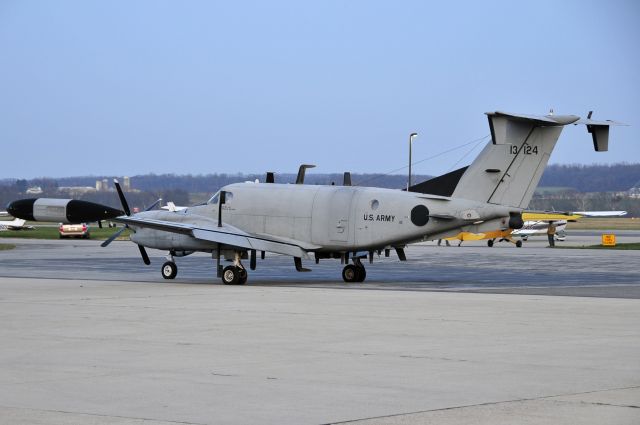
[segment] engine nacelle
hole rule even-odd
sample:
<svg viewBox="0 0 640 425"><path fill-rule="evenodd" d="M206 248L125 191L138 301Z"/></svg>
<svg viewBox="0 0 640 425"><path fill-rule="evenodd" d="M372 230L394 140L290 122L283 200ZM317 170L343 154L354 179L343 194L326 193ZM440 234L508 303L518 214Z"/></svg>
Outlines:
<svg viewBox="0 0 640 425"><path fill-rule="evenodd" d="M511 212L508 224L508 227L512 229L520 229L525 226L524 225L524 221L522 217L522 213L518 212Z"/></svg>
<svg viewBox="0 0 640 425"><path fill-rule="evenodd" d="M43 198L33 198L14 201L9 204L6 211L14 217L32 221L43 221L75 224L79 223L106 220L123 215L123 211L99 204L86 201L69 199Z"/></svg>

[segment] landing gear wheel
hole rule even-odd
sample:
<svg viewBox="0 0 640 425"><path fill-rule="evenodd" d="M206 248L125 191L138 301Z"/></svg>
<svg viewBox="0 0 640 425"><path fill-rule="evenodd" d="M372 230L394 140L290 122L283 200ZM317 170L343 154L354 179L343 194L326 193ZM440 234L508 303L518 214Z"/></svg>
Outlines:
<svg viewBox="0 0 640 425"><path fill-rule="evenodd" d="M174 262L168 261L162 265L161 271L163 278L168 279L173 279L176 277L178 269L177 270L177 266Z"/></svg>
<svg viewBox="0 0 640 425"><path fill-rule="evenodd" d="M248 276L246 269L242 268L240 268L239 271L239 275L240 275L238 284L243 285L246 283Z"/></svg>
<svg viewBox="0 0 640 425"><path fill-rule="evenodd" d="M522 247L522 240L518 240L518 242L517 240L515 244L518 248Z"/></svg>
<svg viewBox="0 0 640 425"><path fill-rule="evenodd" d="M247 273L245 269L235 266L228 266L224 268L222 275L222 279L223 283L227 285L231 285L244 284L247 279Z"/></svg>
<svg viewBox="0 0 640 425"><path fill-rule="evenodd" d="M356 266L351 264L348 264L343 268L342 275L344 281L348 283L355 282L357 282L358 274L358 270Z"/></svg>
<svg viewBox="0 0 640 425"><path fill-rule="evenodd" d="M356 266L356 282L364 282L364 281L366 278L366 270L364 266Z"/></svg>
<svg viewBox="0 0 640 425"><path fill-rule="evenodd" d="M493 247L494 243L494 240L493 239L489 239L487 242L488 247Z"/></svg>

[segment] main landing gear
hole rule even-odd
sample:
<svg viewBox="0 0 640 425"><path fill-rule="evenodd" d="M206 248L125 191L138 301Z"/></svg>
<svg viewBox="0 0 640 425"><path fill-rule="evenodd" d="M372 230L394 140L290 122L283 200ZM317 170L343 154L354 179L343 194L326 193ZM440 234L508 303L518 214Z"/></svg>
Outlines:
<svg viewBox="0 0 640 425"><path fill-rule="evenodd" d="M226 285L241 285L247 283L248 274L245 268L241 263L241 258L242 254L240 252L236 252L234 258L234 264L229 266L225 267L222 272L222 282ZM252 256L253 259L253 253Z"/></svg>
<svg viewBox="0 0 640 425"><path fill-rule="evenodd" d="M363 282L366 278L366 270L363 264L358 259L354 259L354 264L349 264L344 267L342 273L343 280L348 283L357 282Z"/></svg>
<svg viewBox="0 0 640 425"><path fill-rule="evenodd" d="M231 265L224 268L222 275L222 280L224 284L229 285L238 285L245 284L247 280L248 276L247 270L240 266Z"/></svg>
<svg viewBox="0 0 640 425"><path fill-rule="evenodd" d="M522 240L519 240L515 241L511 238L502 238L497 242L502 242L504 241L509 242L515 244L516 247L520 248L523 244ZM495 239L489 239L487 242L488 247L493 247L494 245Z"/></svg>

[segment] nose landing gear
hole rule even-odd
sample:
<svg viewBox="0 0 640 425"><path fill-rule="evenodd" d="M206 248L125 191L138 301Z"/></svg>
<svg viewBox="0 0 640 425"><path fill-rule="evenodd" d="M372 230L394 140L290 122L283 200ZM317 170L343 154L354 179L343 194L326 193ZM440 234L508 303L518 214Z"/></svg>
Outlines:
<svg viewBox="0 0 640 425"><path fill-rule="evenodd" d="M176 277L178 269L176 264L172 261L167 261L162 265L161 272L164 279L173 279Z"/></svg>

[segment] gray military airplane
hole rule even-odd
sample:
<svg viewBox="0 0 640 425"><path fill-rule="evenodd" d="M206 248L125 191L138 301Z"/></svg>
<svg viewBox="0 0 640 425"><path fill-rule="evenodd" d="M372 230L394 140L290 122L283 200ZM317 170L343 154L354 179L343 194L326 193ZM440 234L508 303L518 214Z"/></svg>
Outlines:
<svg viewBox="0 0 640 425"><path fill-rule="evenodd" d="M586 120L573 115L551 115L539 116L493 112L487 113L492 139L471 165L411 187L408 191L352 186L347 172L343 186L327 185L304 185L305 164L301 167L296 184L276 184L272 173L268 174L266 183L247 182L227 185L204 204L175 211L155 210L132 214L117 180L116 186L125 214L111 219L132 229L131 241L138 244L144 263L151 264L144 247L169 251L168 259L160 268L164 279L175 279L178 269L174 258L207 251L216 260L218 277L226 284L244 284L247 280L247 271L242 261L249 258L249 269L255 269L257 253L269 252L291 256L297 271L308 271L302 264L302 259L340 259L344 266L342 276L345 282L363 282L367 275L361 259L368 257L370 262L384 250L386 257L393 248L402 262L406 260L404 248L411 243L448 237L464 231L477 233L498 228L517 229L523 227L522 212L528 204L563 128L569 124L585 124L592 135L595 151L608 150L609 127L617 123L610 121L592 121L590 112ZM13 202L8 209L15 217L18 210L28 208L18 203L31 200ZM101 245L106 246L120 234L120 230ZM234 263L225 267L220 264L222 257Z"/></svg>

